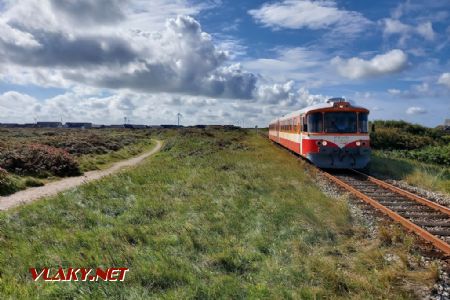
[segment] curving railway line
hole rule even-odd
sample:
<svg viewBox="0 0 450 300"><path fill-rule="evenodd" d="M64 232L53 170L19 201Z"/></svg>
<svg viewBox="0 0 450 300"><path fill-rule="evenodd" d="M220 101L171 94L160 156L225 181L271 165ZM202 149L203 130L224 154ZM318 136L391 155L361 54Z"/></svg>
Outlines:
<svg viewBox="0 0 450 300"><path fill-rule="evenodd" d="M344 170L322 171L323 175L352 194L388 216L425 240L444 253L445 256L450 256L450 208L441 205L394 186L365 174L358 171L349 169L350 170Z"/></svg>
<svg viewBox="0 0 450 300"><path fill-rule="evenodd" d="M322 174L330 180L392 219L434 246L443 253L445 257L450 258L450 208L446 207L405 190L399 188L390 184L353 169L326 169L321 169L309 160L306 160L310 163ZM278 143L272 139L272 142L283 147L298 157L298 152L294 151L288 147ZM305 158L301 154L300 157Z"/></svg>

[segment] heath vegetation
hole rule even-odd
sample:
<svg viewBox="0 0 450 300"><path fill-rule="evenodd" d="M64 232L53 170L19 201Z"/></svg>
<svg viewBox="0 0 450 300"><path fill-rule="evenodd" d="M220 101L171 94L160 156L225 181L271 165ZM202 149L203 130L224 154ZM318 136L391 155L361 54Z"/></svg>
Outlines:
<svg viewBox="0 0 450 300"><path fill-rule="evenodd" d="M0 214L0 298L94 298L225 299L263 298L272 299L383 299L408 299L421 296L420 291L433 285L437 269L432 265L421 267L420 257L414 253L413 238L388 225L379 235L369 239L369 230L351 217L345 200L328 199L315 185L309 171L310 166L286 151L272 144L265 138L250 131L198 130L184 129L156 132L152 136L165 142L163 150L137 167L44 200ZM33 282L28 268L61 267L126 267L130 269L124 282L83 282L57 283Z"/></svg>
<svg viewBox="0 0 450 300"><path fill-rule="evenodd" d="M416 124L412 124L402 121L374 121L373 124L376 130L371 132L371 145L374 150L371 163L367 170L377 176L400 180L404 180L410 184L433 190L450 193L450 132L442 130L444 128L429 128Z"/></svg>
<svg viewBox="0 0 450 300"><path fill-rule="evenodd" d="M2 168L2 179L0 183L0 195L6 195L27 187L41 184L45 181L57 177L75 176L81 174L85 171L97 169L107 166L111 163L140 153L152 146L148 130L133 130L125 129L121 130L103 129L80 130L76 129L0 129L0 168Z"/></svg>

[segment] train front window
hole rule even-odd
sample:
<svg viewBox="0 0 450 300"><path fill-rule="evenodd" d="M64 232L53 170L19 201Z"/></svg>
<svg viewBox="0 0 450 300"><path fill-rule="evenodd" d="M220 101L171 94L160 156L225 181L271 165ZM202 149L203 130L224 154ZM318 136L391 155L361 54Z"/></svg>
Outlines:
<svg viewBox="0 0 450 300"><path fill-rule="evenodd" d="M359 113L358 117L359 125L359 131L362 133L368 133L368 113Z"/></svg>
<svg viewBox="0 0 450 300"><path fill-rule="evenodd" d="M330 133L357 133L357 116L356 112L330 112L324 114L325 132Z"/></svg>
<svg viewBox="0 0 450 300"><path fill-rule="evenodd" d="M316 133L324 131L323 130L323 122L322 113L318 112L319 113L315 113L309 114L307 120L308 120L307 125L308 132Z"/></svg>

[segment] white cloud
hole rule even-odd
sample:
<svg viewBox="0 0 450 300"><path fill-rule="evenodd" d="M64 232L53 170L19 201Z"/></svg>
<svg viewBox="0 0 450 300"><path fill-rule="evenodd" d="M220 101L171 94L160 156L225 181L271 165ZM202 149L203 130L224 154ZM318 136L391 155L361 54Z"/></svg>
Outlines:
<svg viewBox="0 0 450 300"><path fill-rule="evenodd" d="M392 19L388 18L383 20L384 22L384 34L388 35L395 34L399 34L403 35L409 33L411 30L411 26L407 25L396 19Z"/></svg>
<svg viewBox="0 0 450 300"><path fill-rule="evenodd" d="M389 94L393 95L397 95L401 94L402 91L398 89L389 89L387 90Z"/></svg>
<svg viewBox="0 0 450 300"><path fill-rule="evenodd" d="M309 88L314 87L318 87L324 84L330 85L336 83L337 79L332 73L332 69L324 62L330 60L330 56L319 50L302 47L287 48L279 47L274 50L274 55L267 57L244 61L242 65L250 71L263 75L265 79L276 82L282 82L294 80Z"/></svg>
<svg viewBox="0 0 450 300"><path fill-rule="evenodd" d="M14 91L8 91L0 95L0 119L4 122L17 122L19 119L22 122L32 122L34 116L36 112L40 110L38 100L31 96Z"/></svg>
<svg viewBox="0 0 450 300"><path fill-rule="evenodd" d="M444 94L440 88L439 90L436 86L429 82L424 81L419 84L413 84L407 89L402 90L394 88L387 90L388 93L396 98L409 99L420 99L441 98Z"/></svg>
<svg viewBox="0 0 450 300"><path fill-rule="evenodd" d="M425 109L421 107L413 106L414 107L409 107L406 111L407 114L411 115L426 114L428 111Z"/></svg>
<svg viewBox="0 0 450 300"><path fill-rule="evenodd" d="M36 40L32 34L13 28L7 24L0 21L0 40L6 43L9 43L21 47L28 47L35 48L40 46L40 43Z"/></svg>
<svg viewBox="0 0 450 300"><path fill-rule="evenodd" d="M280 85L279 83L270 85L266 84L259 86L256 95L256 99L261 103L277 105L284 107L294 107L297 109L322 102L326 101L326 97L322 95L316 95L310 94L308 90L304 88L296 89L293 81L289 81Z"/></svg>
<svg viewBox="0 0 450 300"><path fill-rule="evenodd" d="M406 54L401 50L395 49L383 54L377 55L370 60L366 60L356 57L348 59L344 59L340 57L335 57L332 61L332 65L334 65L341 76L351 79L359 79L395 73L402 71L407 65L408 60Z"/></svg>
<svg viewBox="0 0 450 300"><path fill-rule="evenodd" d="M450 73L444 73L439 77L438 82L438 83L444 85L449 88L450 88Z"/></svg>
<svg viewBox="0 0 450 300"><path fill-rule="evenodd" d="M306 28L315 30L320 29L332 29L338 32L345 33L355 33L363 31L365 27L371 22L358 12L344 10L338 8L336 2L331 0L322 0L318 1L304 0L284 0L276 2L265 4L261 8L249 10L249 14L258 22L268 27L275 28L301 29Z"/></svg>
<svg viewBox="0 0 450 300"><path fill-rule="evenodd" d="M432 41L435 39L435 35L436 35L433 29L432 24L431 22L426 22L418 25L416 29L417 33L427 40Z"/></svg>
<svg viewBox="0 0 450 300"><path fill-rule="evenodd" d="M195 4L188 0L86 0L70 1L48 0L23 0L19 1L6 1L2 18L9 23L19 23L26 29L51 31L52 32L67 31L79 33L89 31L95 25L95 32L125 32L132 29L144 32L156 31L164 28L165 20L180 15L189 15L194 16L203 10L211 8L213 4ZM119 23L121 26L113 26Z"/></svg>
<svg viewBox="0 0 450 300"><path fill-rule="evenodd" d="M415 26L406 24L397 19L386 18L382 22L384 27L383 30L383 34L386 36L395 35L399 35L399 45L405 46L407 40L411 38L412 36L417 35L428 41L432 41L435 40L436 34L430 21L420 23Z"/></svg>
<svg viewBox="0 0 450 300"><path fill-rule="evenodd" d="M26 0L22 2L10 2L5 12L0 14L0 19L15 27L5 27L11 35L19 36L24 42L17 43L18 38L0 38L0 55L6 66L2 68L1 77L11 80L29 80L33 83L46 76L37 76L36 69L42 74L51 74L48 85L60 82L69 82L103 88L116 89L129 89L148 92L164 92L195 95L249 99L253 97L257 79L255 75L244 70L239 65L231 64L225 52L217 48L211 36L202 30L199 22L189 16L180 16L166 20L164 28L149 32L141 30L123 30L129 26L128 21L133 19L134 13L147 12L148 17L154 16L156 12L145 10L152 8L172 8L171 13L188 9L188 2L184 1L159 0L149 6L143 1L112 1L108 7L103 9L101 3L93 0L84 0L72 3L60 3L53 0ZM26 77L17 76L16 68L25 68ZM38 47L29 47L34 38ZM199 8L193 5L190 12L196 12ZM40 14L41 18L29 18L34 14ZM125 15L125 10L132 10L131 15ZM96 31L86 30L85 26ZM76 26L77 21L84 24ZM9 69L14 71L5 74ZM142 10L136 12L137 7Z"/></svg>

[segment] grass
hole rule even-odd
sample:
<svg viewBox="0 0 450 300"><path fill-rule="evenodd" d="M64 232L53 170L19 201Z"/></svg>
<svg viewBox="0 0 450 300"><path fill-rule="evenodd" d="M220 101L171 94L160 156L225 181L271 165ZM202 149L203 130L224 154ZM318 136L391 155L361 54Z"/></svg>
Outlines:
<svg viewBox="0 0 450 300"><path fill-rule="evenodd" d="M136 156L144 152L149 151L155 146L155 142L151 139L147 139L134 144L129 145L122 148L116 151L112 151L108 153L104 154L89 154L81 156L77 159L80 166L81 171L84 172L94 170L105 169L109 167L114 163L123 160Z"/></svg>
<svg viewBox="0 0 450 300"><path fill-rule="evenodd" d="M7 179L5 179L1 180L0 189L0 196L4 196L12 194L18 191L23 190L29 187L36 187L44 185L44 181L43 180L28 176L8 175Z"/></svg>
<svg viewBox="0 0 450 300"><path fill-rule="evenodd" d="M0 152L4 149L1 144L10 139L13 141L11 147L19 148L30 142L35 142L54 143L64 145L69 149L71 149L68 145L77 145L77 143L84 145L83 142L91 137L93 143L97 138L97 144L89 145L86 149L94 153L84 154L80 154L73 157L79 165L80 172L103 169L110 167L113 163L133 157L150 150L154 147L155 143L149 137L150 131L128 131L128 137L126 131L112 130L92 131L80 130L62 130L49 131L45 129L14 130L10 129L8 130L0 130ZM25 176L20 174L10 173L7 179L3 180L0 177L0 196L9 195L21 190L31 187L40 186L46 183L61 179L59 176L52 175L48 172L44 172L42 176L32 175ZM116 150L108 149L98 141L100 135L105 144L110 143L116 147L108 146L111 148L121 147ZM78 145L75 149L79 150L83 148ZM48 141L49 137L54 140ZM125 140L120 144L121 139ZM76 138L80 138L79 142Z"/></svg>
<svg viewBox="0 0 450 300"><path fill-rule="evenodd" d="M161 133L157 138L166 140L164 149L141 165L57 196L0 214L0 299L57 298L94 298L231 299L281 299L316 299L320 298L343 299L411 299L419 287L432 285L436 275L436 267L416 267L419 257L411 253L412 238L389 226L378 239L366 239L367 230L354 224L345 202L327 198L315 186L313 180L304 170L308 166L285 151L271 144L263 137L241 131L202 130ZM59 267L130 267L126 281L121 283L87 282L56 283L32 282L28 267Z"/></svg>
<svg viewBox="0 0 450 300"><path fill-rule="evenodd" d="M368 168L369 173L379 177L406 181L408 184L432 190L450 194L450 168L445 166L439 166L432 164L428 164L409 159L399 158L394 158L384 154L383 152L375 151L372 156L370 164Z"/></svg>

